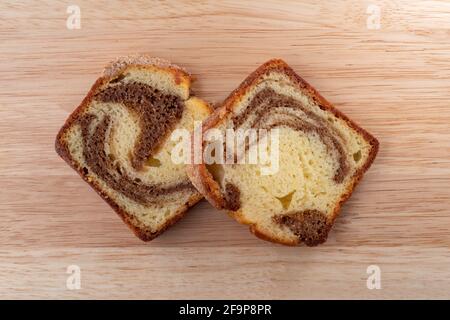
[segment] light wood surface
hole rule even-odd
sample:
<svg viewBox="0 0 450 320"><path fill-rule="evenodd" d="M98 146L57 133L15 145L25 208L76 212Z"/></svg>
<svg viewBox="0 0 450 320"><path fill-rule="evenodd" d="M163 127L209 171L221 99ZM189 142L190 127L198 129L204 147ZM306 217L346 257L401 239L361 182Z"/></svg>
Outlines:
<svg viewBox="0 0 450 320"><path fill-rule="evenodd" d="M1 2L0 10L0 298L137 298L141 299L170 298L450 298L450 3L446 1L216 1L173 2L169 1L91 2L71 1L81 7L81 30L66 29L68 1ZM81 100L106 63L117 56L136 52L147 52L182 65L199 77L193 88L198 95L218 104L250 72L269 58L281 57L341 110L379 138L381 145L379 156L344 209L326 244L316 248L289 248L264 242L252 236L245 227L202 202L182 221L153 242L143 243L135 237L105 203L56 155L53 145L56 133L68 115ZM77 264L81 269L81 290L67 290L66 267ZM381 289L368 290L366 269L371 264L381 268ZM378 5L381 14L380 29L367 28L369 4Z"/></svg>

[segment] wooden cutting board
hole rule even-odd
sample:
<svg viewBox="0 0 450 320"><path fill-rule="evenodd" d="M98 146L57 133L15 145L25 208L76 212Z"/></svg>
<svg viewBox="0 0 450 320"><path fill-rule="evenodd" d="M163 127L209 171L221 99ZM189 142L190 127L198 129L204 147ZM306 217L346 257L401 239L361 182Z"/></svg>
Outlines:
<svg viewBox="0 0 450 320"><path fill-rule="evenodd" d="M450 3L446 1L338 1L334 2L300 1L234 1L165 2L161 1L95 2L77 1L81 14L81 29L67 29L67 19L73 12L66 1L34 1L1 3L0 9L0 298L290 298L450 298ZM145 52L172 60L198 76L193 91L211 102L218 103L260 64L273 57L281 57L341 110L380 139L381 147L378 158L344 208L326 244L315 248L291 248L264 242L252 236L246 228L204 202L196 206L185 219L154 241L146 244L135 238L115 214L55 153L53 144L56 133L68 115L80 102L107 62L117 56L136 52ZM367 289L368 270L380 271L381 289ZM74 287L72 269L68 266L79 266L81 290Z"/></svg>

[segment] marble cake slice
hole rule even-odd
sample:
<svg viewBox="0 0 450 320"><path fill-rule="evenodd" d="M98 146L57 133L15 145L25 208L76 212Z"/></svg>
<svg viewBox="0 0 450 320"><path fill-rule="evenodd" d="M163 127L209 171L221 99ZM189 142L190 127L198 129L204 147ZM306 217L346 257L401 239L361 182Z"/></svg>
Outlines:
<svg viewBox="0 0 450 320"><path fill-rule="evenodd" d="M263 164L209 164L192 162L188 169L188 174L192 182L211 204L220 209L225 209L238 221L249 226L251 231L260 238L287 245L297 245L301 243L312 246L325 242L342 205L350 196L357 183L372 163L378 151L378 141L328 102L312 87L298 75L282 60L274 59L262 65L245 80L203 124L203 137L210 128L218 129L225 135L228 129L238 130L257 129L271 130L277 127L279 134L279 152L278 171L273 174L262 174L261 168ZM207 149L210 142L204 141L203 150Z"/></svg>
<svg viewBox="0 0 450 320"><path fill-rule="evenodd" d="M161 59L140 55L121 57L108 65L101 76L95 83L80 105L69 117L56 138L56 151L112 207L139 238L145 241L153 239L183 216L188 209L204 197L193 187L186 174L184 164L174 164L171 158L171 151L175 143L169 138L172 130L182 128L193 130L194 121L201 121L209 115L211 110L208 104L190 94L191 76L181 68Z"/></svg>

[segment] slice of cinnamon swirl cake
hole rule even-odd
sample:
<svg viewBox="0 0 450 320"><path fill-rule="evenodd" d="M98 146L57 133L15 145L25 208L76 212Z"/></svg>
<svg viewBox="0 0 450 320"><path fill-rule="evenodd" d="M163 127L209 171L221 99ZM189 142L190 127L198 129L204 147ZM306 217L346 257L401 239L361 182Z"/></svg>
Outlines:
<svg viewBox="0 0 450 320"><path fill-rule="evenodd" d="M249 225L252 232L263 239L289 245L305 244L313 246L324 242L343 204L350 196L354 188L373 161L378 151L378 141L331 105L313 88L281 60L271 60L260 67L245 80L203 124L202 162L193 162L188 168L188 174L195 186L216 208L228 210L237 221ZM217 142L206 138L211 129L218 130L226 136L224 150L226 162L214 163L206 159L210 145ZM267 172L267 161L245 162L256 147L259 154L273 154L271 166L274 170ZM244 139L243 155L239 155L239 129ZM276 140L266 138L277 130ZM251 130L256 130L255 138L251 141ZM229 138L229 132L235 132L235 137ZM244 159L241 163L235 159Z"/></svg>
<svg viewBox="0 0 450 320"><path fill-rule="evenodd" d="M73 168L102 196L131 228L139 238L145 241L153 239L184 215L187 209L202 199L202 195L196 191L186 174L184 165L174 163L171 158L171 151L175 142L169 138L172 131L179 128L193 130L194 121L201 121L210 114L210 107L197 97L190 95L191 76L181 68L161 59L140 55L119 58L106 67L102 76L96 82L78 108L71 114L56 138L56 151Z"/></svg>

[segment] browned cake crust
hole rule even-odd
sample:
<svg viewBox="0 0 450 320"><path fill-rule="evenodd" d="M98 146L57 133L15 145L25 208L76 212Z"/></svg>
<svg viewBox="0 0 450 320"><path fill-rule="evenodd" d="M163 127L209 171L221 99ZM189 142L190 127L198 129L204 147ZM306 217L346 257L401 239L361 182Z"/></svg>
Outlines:
<svg viewBox="0 0 450 320"><path fill-rule="evenodd" d="M256 225L246 219L239 208L235 205L236 191L231 190L227 187L225 191L221 189L220 185L216 182L204 163L196 164L192 160L187 169L188 175L194 185L212 205L219 209L229 210L229 214L238 221L249 226L251 232L265 240L288 245L297 245L302 242L309 246L313 246L325 242L329 231L338 215L343 204L351 195L355 187L376 157L379 147L378 140L347 117L324 98L320 94L281 59L272 59L262 65L247 77L204 122L202 128L203 132L215 127L227 118L228 114L233 112L232 108L258 81L263 75L271 71L275 71L287 75L300 91L314 101L320 108L331 112L337 117L345 121L348 125L359 133L371 146L371 150L367 160L361 168L357 170L352 178L352 182L342 195L332 214L325 217L309 210L276 217L278 223L287 225L298 237L297 241L286 241L285 239L269 237L258 230Z"/></svg>
<svg viewBox="0 0 450 320"><path fill-rule="evenodd" d="M122 57L115 62L107 66L102 77L97 80L81 103L69 117L57 135L55 142L55 150L80 176L84 180L111 206L134 233L138 237L144 241L150 241L158 236L184 216L187 210L204 197L191 186L187 186L192 189L193 193L186 203L180 207L174 216L166 221L159 229L153 232L143 227L141 223L131 214L120 208L116 201L110 198L98 183L94 180L89 178L82 167L78 166L69 153L68 146L64 140L64 136L69 128L82 118L82 114L84 110L92 101L99 92L101 88L115 78L125 68L131 66L155 65L162 66L168 72L173 73L176 79L183 77L188 77L192 80L191 76L181 68L162 59L139 55L139 56ZM157 138L160 142L166 139L170 131L168 127L164 136ZM144 159L134 157L139 161L133 165L139 166Z"/></svg>

